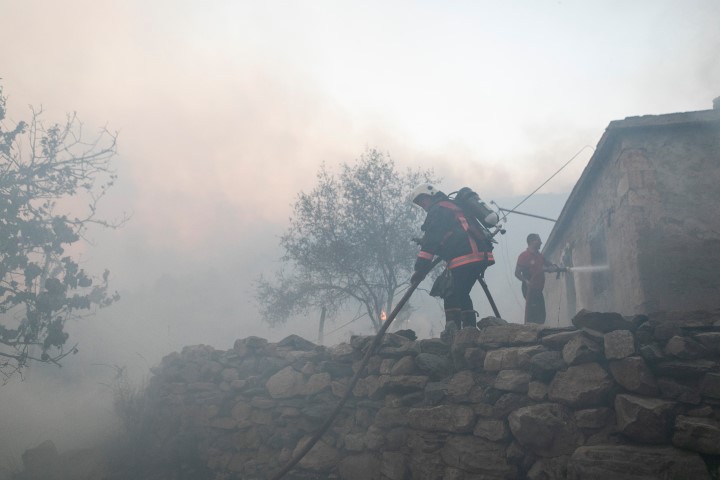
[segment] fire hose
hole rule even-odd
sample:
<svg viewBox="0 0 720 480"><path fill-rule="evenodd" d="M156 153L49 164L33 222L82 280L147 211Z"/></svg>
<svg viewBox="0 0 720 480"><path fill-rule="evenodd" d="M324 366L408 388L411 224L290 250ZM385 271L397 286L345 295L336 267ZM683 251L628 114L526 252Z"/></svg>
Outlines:
<svg viewBox="0 0 720 480"><path fill-rule="evenodd" d="M483 272L477 279L481 286L488 300L491 307L496 318L502 318L492 296L486 282L485 283L484 274Z"/></svg>
<svg viewBox="0 0 720 480"><path fill-rule="evenodd" d="M406 292L397 304L374 338L366 352L360 365L350 382L344 395L333 411L327 418L320 428L294 457L274 476L270 480L280 480L307 454L325 433L334 421L349 398L374 352L380 344L385 333L393 321L412 295L418 286L420 281L416 283L412 283ZM441 260L438 256L432 263L428 272L434 268Z"/></svg>

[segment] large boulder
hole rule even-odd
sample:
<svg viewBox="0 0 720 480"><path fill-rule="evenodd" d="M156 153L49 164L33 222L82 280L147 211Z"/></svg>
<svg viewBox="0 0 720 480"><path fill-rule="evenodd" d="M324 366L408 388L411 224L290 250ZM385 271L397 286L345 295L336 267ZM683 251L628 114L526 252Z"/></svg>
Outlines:
<svg viewBox="0 0 720 480"><path fill-rule="evenodd" d="M567 365L562 358L561 352L552 350L554 351L541 352L535 355L530 359L529 371L533 378L545 382L550 382L557 372L558 371L567 369Z"/></svg>
<svg viewBox="0 0 720 480"><path fill-rule="evenodd" d="M277 343L277 347L287 348L291 350L304 351L310 351L316 349L317 345L295 334L291 334L283 339Z"/></svg>
<svg viewBox="0 0 720 480"><path fill-rule="evenodd" d="M616 389L616 384L604 369L598 363L589 363L570 367L566 371L557 373L552 381L548 395L549 400L576 407L583 406L596 406L602 404L610 398Z"/></svg>
<svg viewBox="0 0 720 480"><path fill-rule="evenodd" d="M475 437L451 435L447 439L441 451L442 460L450 467L478 475L472 478L503 479L517 478L517 468L507 462L505 452L505 444L491 442Z"/></svg>
<svg viewBox="0 0 720 480"><path fill-rule="evenodd" d="M381 473L384 479L391 480L404 480L407 476L407 458L400 452L388 452L386 451L382 453Z"/></svg>
<svg viewBox="0 0 720 480"><path fill-rule="evenodd" d="M369 393L372 398L379 398L388 394L397 394L401 395L416 392L422 392L430 377L419 375L381 375L378 379L376 389L369 388Z"/></svg>
<svg viewBox="0 0 720 480"><path fill-rule="evenodd" d="M720 331L713 331L711 332L705 332L697 334L695 337L701 344L711 352L718 354L720 353Z"/></svg>
<svg viewBox="0 0 720 480"><path fill-rule="evenodd" d="M622 434L641 443L658 444L668 442L672 423L672 416L677 404L673 402L652 398L623 394L615 396L615 406L618 428Z"/></svg>
<svg viewBox="0 0 720 480"><path fill-rule="evenodd" d="M531 379L531 375L525 371L519 370L501 370L493 383L494 388L501 391L505 391L522 393L526 393L528 390L528 385Z"/></svg>
<svg viewBox="0 0 720 480"><path fill-rule="evenodd" d="M616 330L634 330L635 328L632 322L628 320L618 313L610 312L594 312L582 309L573 317L572 322L577 328L586 328L598 332L607 333Z"/></svg>
<svg viewBox="0 0 720 480"><path fill-rule="evenodd" d="M419 372L430 377L433 380L438 380L449 374L451 370L451 365L447 357L429 353L420 353L414 358L415 365Z"/></svg>
<svg viewBox="0 0 720 480"><path fill-rule="evenodd" d="M368 453L346 456L338 463L338 471L343 480L379 480L382 478L381 471L381 460L375 455Z"/></svg>
<svg viewBox="0 0 720 480"><path fill-rule="evenodd" d="M570 340L562 349L562 357L565 363L569 365L573 365L598 361L602 359L603 355L602 349L598 342L591 339L584 335L580 335Z"/></svg>
<svg viewBox="0 0 720 480"><path fill-rule="evenodd" d="M304 375L288 366L270 377L266 383L267 390L272 398L290 398L295 396L304 395L306 391Z"/></svg>
<svg viewBox="0 0 720 480"><path fill-rule="evenodd" d="M665 346L664 352L667 356L682 359L693 359L705 357L709 355L709 350L699 341L684 336L676 335L669 339Z"/></svg>
<svg viewBox="0 0 720 480"><path fill-rule="evenodd" d="M666 376L678 379L684 379L701 377L707 373L718 373L718 364L711 360L663 360L653 366L654 371L657 376Z"/></svg>
<svg viewBox="0 0 720 480"><path fill-rule="evenodd" d="M325 472L332 470L338 463L341 457L338 450L321 439L313 447L299 462L299 466L309 470ZM293 458L302 450L311 437L308 436L302 439L298 444L293 452Z"/></svg>
<svg viewBox="0 0 720 480"><path fill-rule="evenodd" d="M557 332L549 333L542 337L541 344L546 347L553 350L562 350L565 344L574 338L584 334L580 331L571 326L572 330L565 330Z"/></svg>
<svg viewBox="0 0 720 480"><path fill-rule="evenodd" d="M684 416L678 416L676 419L672 443L676 446L683 449L695 451L707 455L720 455L720 423L716 420L708 418L699 418Z"/></svg>
<svg viewBox="0 0 720 480"><path fill-rule="evenodd" d="M330 388L331 384L331 376L327 373L318 373L310 376L308 379L304 389L304 394L310 396L315 395L321 392Z"/></svg>
<svg viewBox="0 0 720 480"><path fill-rule="evenodd" d="M546 351L545 347L538 345L532 345L534 346L501 348L488 351L485 357L484 364L484 370L491 372L495 372L508 369L523 369L528 367L532 358L539 353Z"/></svg>
<svg viewBox="0 0 720 480"><path fill-rule="evenodd" d="M636 446L624 445L597 445L580 447L572 455L568 464L567 480L649 480L653 479L674 480L710 480L710 476L700 455L671 447Z"/></svg>
<svg viewBox="0 0 720 480"><path fill-rule="evenodd" d="M242 357L249 355L259 355L267 352L269 345L267 340L256 336L251 336L246 338L236 340L233 348L238 355ZM183 354L185 354L185 350L183 350Z"/></svg>
<svg viewBox="0 0 720 480"><path fill-rule="evenodd" d="M510 323L503 319L498 317L494 317L490 316L491 317L485 317L477 321L477 328L481 330L487 327L492 326L497 326L506 325Z"/></svg>
<svg viewBox="0 0 720 480"><path fill-rule="evenodd" d="M510 435L510 433L505 421L500 419L487 419L481 418L476 424L473 430L473 435L492 442L499 442L507 440Z"/></svg>
<svg viewBox="0 0 720 480"><path fill-rule="evenodd" d="M399 375L410 375L415 372L416 365L412 355L407 356L403 357L394 362L390 359L386 359L383 363L389 367L386 371L381 366L381 374L389 374L394 376Z"/></svg>
<svg viewBox="0 0 720 480"><path fill-rule="evenodd" d="M610 360L615 359L621 359L634 354L636 352L634 335L628 330L616 330L605 334L603 340L605 357Z"/></svg>
<svg viewBox="0 0 720 480"><path fill-rule="evenodd" d="M567 408L555 403L547 403L524 407L512 412L508 418L510 428L514 436L523 447L540 456L549 457L570 454L583 442L583 435L576 426L572 416Z"/></svg>
<svg viewBox="0 0 720 480"><path fill-rule="evenodd" d="M467 370L463 370L458 372L449 379L446 384L446 394L452 398L459 399L467 397L475 386L476 385L474 376L472 371Z"/></svg>
<svg viewBox="0 0 720 480"><path fill-rule="evenodd" d="M494 326L488 326L480 330L480 335L476 342L481 345L524 345L537 343L539 339L539 334L542 329L541 325L535 325L531 324L525 325L515 324L507 323L509 324Z"/></svg>
<svg viewBox="0 0 720 480"><path fill-rule="evenodd" d="M576 424L579 428L596 429L603 428L614 422L614 411L606 407L602 407L598 408L594 408L581 410L576 410L573 415Z"/></svg>
<svg viewBox="0 0 720 480"><path fill-rule="evenodd" d="M708 397L714 399L720 399L720 374L710 373L706 374L701 383L701 392L703 396Z"/></svg>
<svg viewBox="0 0 720 480"><path fill-rule="evenodd" d="M570 456L568 454L563 456L548 458L541 458L533 464L527 474L526 479L529 480L544 480L565 479L567 475L567 466Z"/></svg>
<svg viewBox="0 0 720 480"><path fill-rule="evenodd" d="M697 405L701 403L700 387L698 385L698 380L693 378L683 379L678 379L667 377L658 377L657 383L661 393L660 396L665 399L672 400L689 404Z"/></svg>
<svg viewBox="0 0 720 480"><path fill-rule="evenodd" d="M475 426L476 416L472 408L462 405L440 405L440 406L429 408L418 408L409 410L407 417L409 426L419 430L445 432L471 432Z"/></svg>
<svg viewBox="0 0 720 480"><path fill-rule="evenodd" d="M432 338L430 339L423 339L418 341L417 344L419 346L421 353L428 353L438 355L447 355L450 351L450 345L442 341L438 338Z"/></svg>
<svg viewBox="0 0 720 480"><path fill-rule="evenodd" d="M626 357L619 360L614 360L609 362L609 368L612 375L616 382L629 391L635 393L642 395L656 395L659 391L656 380L653 374L643 358L638 356Z"/></svg>
<svg viewBox="0 0 720 480"><path fill-rule="evenodd" d="M720 309L712 311L695 311L691 312L673 311L668 311L656 312L649 314L649 323L653 331L654 338L665 343L674 336L682 334L683 330L688 328L707 327L711 327L720 321Z"/></svg>

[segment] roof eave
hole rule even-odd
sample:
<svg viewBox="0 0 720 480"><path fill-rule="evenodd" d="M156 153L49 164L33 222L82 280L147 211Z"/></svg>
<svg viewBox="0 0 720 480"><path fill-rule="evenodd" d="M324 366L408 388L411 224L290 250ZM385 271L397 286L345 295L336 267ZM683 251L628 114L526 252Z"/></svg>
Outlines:
<svg viewBox="0 0 720 480"><path fill-rule="evenodd" d="M702 111L677 113L660 115L651 115L628 117L622 120L611 121L601 137L593 154L570 194L555 224L544 245L543 253L554 250L559 237L566 228L572 217L572 213L578 208L580 201L587 191L587 184L592 181L592 175L604 166L607 155L620 132L630 130L658 127L672 127L697 123L720 122L720 110L704 110Z"/></svg>

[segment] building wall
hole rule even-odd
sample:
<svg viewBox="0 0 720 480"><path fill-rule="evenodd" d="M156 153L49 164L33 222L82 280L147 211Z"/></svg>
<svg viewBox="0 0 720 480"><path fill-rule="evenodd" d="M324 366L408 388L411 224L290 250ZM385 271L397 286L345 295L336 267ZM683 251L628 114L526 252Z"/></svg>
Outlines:
<svg viewBox="0 0 720 480"><path fill-rule="evenodd" d="M556 239L546 256L555 263L578 267L606 265L610 268L604 272L573 272L558 280L548 281L545 292L548 306L548 325L569 325L571 317L580 309L603 311L612 309L628 315L672 308L690 310L720 307L720 208L720 122L709 123L615 129L608 136L602 150L603 158L594 158L581 192L571 200L570 222L565 224L562 232L554 232Z"/></svg>
<svg viewBox="0 0 720 480"><path fill-rule="evenodd" d="M613 304L616 310L629 315L637 312L637 303L644 301L644 295L636 265L638 233L634 220L640 213L640 197L631 183L642 177L632 173L627 164L643 164L635 152L627 151L625 145L617 144L610 146L606 165L597 165L584 190L581 198L576 198L570 225L557 238L555 251L544 252L552 263L581 268L607 266L609 270L596 272L580 271L565 274L559 279L554 278L547 282L545 292L548 309L547 323L554 325L569 325L572 317L578 310L608 311Z"/></svg>
<svg viewBox="0 0 720 480"><path fill-rule="evenodd" d="M643 311L649 312L672 308L689 310L714 308L720 305L720 206L720 121L713 124L672 129L664 132L651 132L633 137L637 143L645 143L648 156L653 159L655 192L643 218L638 218L639 232L639 249L638 266L644 290Z"/></svg>

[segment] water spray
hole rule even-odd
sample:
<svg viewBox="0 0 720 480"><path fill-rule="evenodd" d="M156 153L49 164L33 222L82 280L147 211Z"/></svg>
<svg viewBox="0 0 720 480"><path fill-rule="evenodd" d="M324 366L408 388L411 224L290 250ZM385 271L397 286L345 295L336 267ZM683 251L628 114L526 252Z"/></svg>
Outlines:
<svg viewBox="0 0 720 480"><path fill-rule="evenodd" d="M604 271L609 271L609 265L593 265L589 266L565 267L566 271L574 273L599 272Z"/></svg>
<svg viewBox="0 0 720 480"><path fill-rule="evenodd" d="M579 266L564 267L564 266L553 265L553 266L544 268L544 271L548 273L557 273L557 278L560 278L560 274L568 272L573 273L592 273L605 271L609 271L609 265L601 265Z"/></svg>

